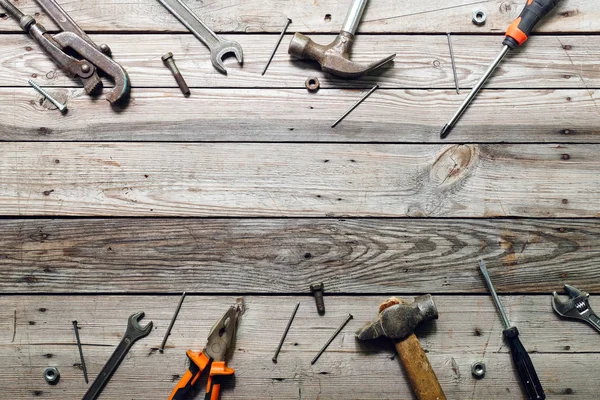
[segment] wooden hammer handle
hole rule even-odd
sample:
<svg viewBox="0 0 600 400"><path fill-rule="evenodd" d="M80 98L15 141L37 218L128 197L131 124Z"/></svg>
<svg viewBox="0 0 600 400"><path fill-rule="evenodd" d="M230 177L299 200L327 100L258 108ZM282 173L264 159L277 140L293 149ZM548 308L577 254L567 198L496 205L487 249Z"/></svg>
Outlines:
<svg viewBox="0 0 600 400"><path fill-rule="evenodd" d="M418 339L415 334L412 334L402 341L396 342L395 346L408 378L414 392L418 400L446 400L446 397L439 383L436 375Z"/></svg>

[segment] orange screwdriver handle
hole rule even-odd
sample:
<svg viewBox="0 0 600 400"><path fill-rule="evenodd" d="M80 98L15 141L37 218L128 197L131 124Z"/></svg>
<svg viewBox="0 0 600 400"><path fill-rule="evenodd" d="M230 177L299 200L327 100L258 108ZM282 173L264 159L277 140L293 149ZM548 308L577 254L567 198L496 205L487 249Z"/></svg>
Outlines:
<svg viewBox="0 0 600 400"><path fill-rule="evenodd" d="M230 375L234 375L234 369L227 368L225 362L221 361L219 362L214 362L211 366L206 389L205 400L219 400L221 383L224 377Z"/></svg>
<svg viewBox="0 0 600 400"><path fill-rule="evenodd" d="M556 6L560 0L527 0L527 3L520 15L508 28L506 32L506 37L502 43L513 49L524 43L526 41L533 30L536 24Z"/></svg>
<svg viewBox="0 0 600 400"><path fill-rule="evenodd" d="M187 394L194 385L200 376L202 372L210 362L210 358L201 351L199 353L195 353L190 350L187 350L186 354L190 361L190 366L189 368L173 390L168 400L187 400Z"/></svg>

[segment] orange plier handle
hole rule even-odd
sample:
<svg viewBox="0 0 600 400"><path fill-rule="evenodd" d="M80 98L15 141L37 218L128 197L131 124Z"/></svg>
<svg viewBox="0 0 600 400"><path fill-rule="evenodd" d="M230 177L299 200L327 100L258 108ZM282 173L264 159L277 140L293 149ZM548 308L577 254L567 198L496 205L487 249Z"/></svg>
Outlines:
<svg viewBox="0 0 600 400"><path fill-rule="evenodd" d="M197 353L189 350L185 353L190 361L190 366L171 393L169 400L183 400L187 399L187 394L197 381L203 371L212 360L201 351ZM220 395L221 377L234 374L234 369L228 368L224 361L214 361L211 365L206 390L205 400L218 400Z"/></svg>

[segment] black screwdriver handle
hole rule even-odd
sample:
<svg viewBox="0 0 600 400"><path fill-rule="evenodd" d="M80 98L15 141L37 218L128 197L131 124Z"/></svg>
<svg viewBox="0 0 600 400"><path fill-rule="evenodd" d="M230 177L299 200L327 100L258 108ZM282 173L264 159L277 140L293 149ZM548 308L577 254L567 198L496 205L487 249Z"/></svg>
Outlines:
<svg viewBox="0 0 600 400"><path fill-rule="evenodd" d="M525 390L529 400L544 400L546 396L529 355L522 344L519 338L519 330L515 327L511 327L503 331L503 335L508 342L511 349L512 357L518 372L519 377Z"/></svg>
<svg viewBox="0 0 600 400"><path fill-rule="evenodd" d="M527 3L520 15L508 28L506 32L506 37L502 43L513 49L524 43L526 41L533 30L536 24L556 6L560 0L527 0Z"/></svg>

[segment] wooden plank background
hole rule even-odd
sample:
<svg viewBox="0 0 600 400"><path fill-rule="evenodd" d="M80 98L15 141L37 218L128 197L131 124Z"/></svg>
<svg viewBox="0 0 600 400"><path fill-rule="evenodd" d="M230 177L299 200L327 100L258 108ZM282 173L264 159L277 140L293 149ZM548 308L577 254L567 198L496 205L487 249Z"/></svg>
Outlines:
<svg viewBox="0 0 600 400"><path fill-rule="evenodd" d="M365 13L352 57L363 63L397 52L395 63L361 80L346 81L323 74L314 64L289 58L286 47L293 32L304 32L323 44L331 40L343 22L350 0L231 0L211 2L186 1L213 29L243 45L245 65L226 59L228 76L220 75L210 64L207 50L155 0L58 1L97 43L107 43L131 76L133 97L126 106L112 107L101 97L92 99L54 64L12 18L0 12L0 348L0 358L7 371L0 378L0 399L77 399L86 391L70 321L78 319L90 377L94 378L121 339L128 315L143 309L156 326L151 335L136 344L100 398L165 398L186 368L185 349L200 349L212 324L237 297L243 296L247 305L230 362L237 376L223 388L222 399L407 399L413 396L389 342L357 343L353 333L376 314L378 304L392 294L406 298L432 292L441 317L417 332L449 399L490 399L523 398L503 337L500 320L477 269L477 259L485 259L501 297L538 370L549 399L592 399L600 390L600 384L589 376L600 360L596 332L586 324L560 319L551 309L550 294L568 283L592 293L591 304L600 310L599 142L600 134L600 6L595 0L563 0L526 44L509 55L446 141L439 140L439 130L498 52L505 28L521 11L524 1L371 1ZM159 57L170 50L192 90L192 97L184 98ZM163 355L156 351L179 297L185 289L189 294ZM310 366L310 359L349 312L355 317L317 364ZM32 77L70 107L62 116L26 84ZM295 302L302 305L276 365L270 360ZM377 82L382 87L333 130L330 123ZM265 77L260 74L287 16L294 20ZM318 317L308 284L325 282L327 315ZM17 5L53 31L57 28L33 0L18 0ZM50 365L59 367L63 378L57 386L46 385L41 374ZM478 382L469 374L472 361L485 359L489 373ZM320 78L321 91L311 94L303 86L308 75ZM456 92L447 34L451 34L460 93ZM483 9L489 17L483 27L470 23L475 9Z"/></svg>

